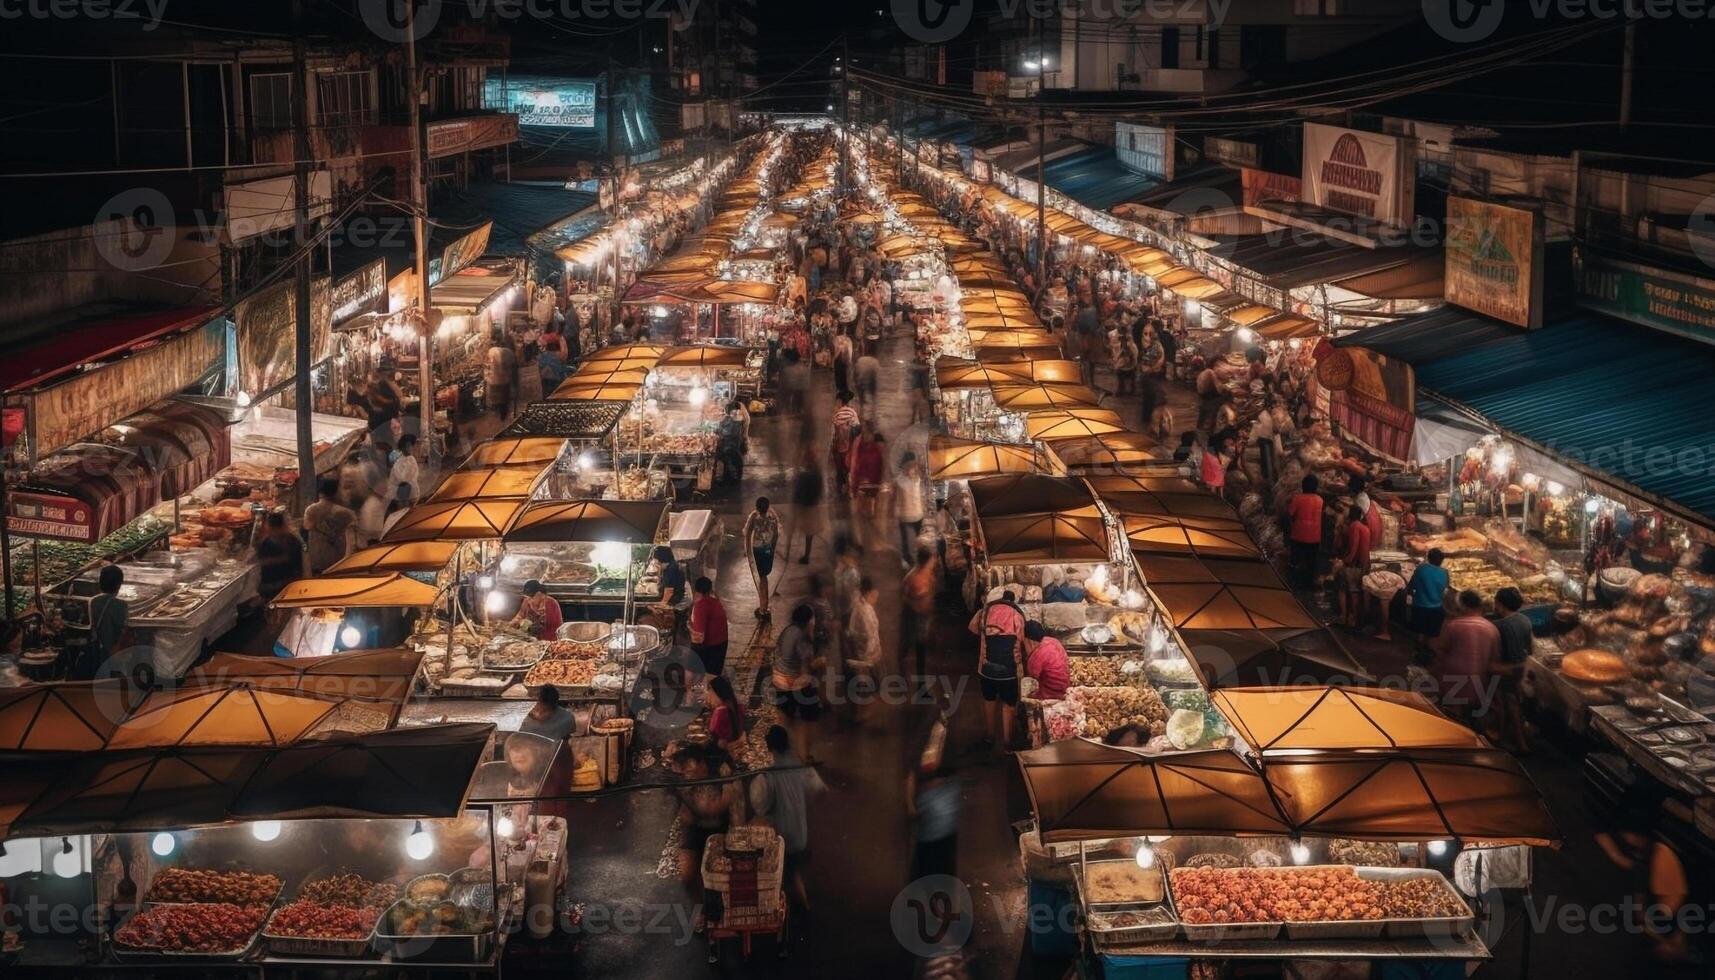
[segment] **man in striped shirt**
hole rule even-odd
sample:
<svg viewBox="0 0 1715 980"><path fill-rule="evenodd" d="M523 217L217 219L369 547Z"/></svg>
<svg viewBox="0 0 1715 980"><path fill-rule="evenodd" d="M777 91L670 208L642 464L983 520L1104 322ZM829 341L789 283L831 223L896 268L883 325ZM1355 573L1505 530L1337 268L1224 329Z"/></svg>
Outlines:
<svg viewBox="0 0 1715 980"><path fill-rule="evenodd" d="M851 392L841 390L837 396L837 407L832 417L831 433L829 454L831 467L834 473L837 491L843 494L848 493L849 454L854 435L860 427L860 420L857 412L851 405L853 397Z"/></svg>

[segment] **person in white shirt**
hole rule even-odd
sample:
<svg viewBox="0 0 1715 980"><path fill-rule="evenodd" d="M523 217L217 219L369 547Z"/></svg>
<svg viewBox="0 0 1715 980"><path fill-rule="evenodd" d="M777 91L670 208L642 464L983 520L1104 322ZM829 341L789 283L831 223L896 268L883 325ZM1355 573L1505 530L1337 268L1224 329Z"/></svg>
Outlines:
<svg viewBox="0 0 1715 980"><path fill-rule="evenodd" d="M910 569L912 557L917 551L916 543L921 534L925 517L923 469L914 452L907 452L902 456L895 482L894 502L900 537L901 558L903 566Z"/></svg>
<svg viewBox="0 0 1715 980"><path fill-rule="evenodd" d="M875 607L878 597L877 590L870 576L863 576L860 582L858 601L854 602L848 625L849 654L848 661L857 660L878 666L882 651L878 618Z"/></svg>
<svg viewBox="0 0 1715 980"><path fill-rule="evenodd" d="M859 313L857 301L852 293L848 292L842 298L838 306L837 320L843 326L848 326L855 323Z"/></svg>
<svg viewBox="0 0 1715 980"><path fill-rule="evenodd" d="M1252 440L1258 447L1260 474L1264 486L1272 487L1276 480L1278 471L1278 461L1283 457L1283 448L1276 424L1275 411L1275 404L1271 401L1259 415L1252 428Z"/></svg>
<svg viewBox="0 0 1715 980"><path fill-rule="evenodd" d="M362 546L367 547L376 543L384 534L389 502L386 492L392 484L384 483L379 486L373 487L359 509L358 534Z"/></svg>
<svg viewBox="0 0 1715 980"><path fill-rule="evenodd" d="M417 441L417 435L408 433L400 438L398 445L398 457L391 466L389 479L394 499L402 499L408 503L415 502L419 494L420 465L413 452Z"/></svg>

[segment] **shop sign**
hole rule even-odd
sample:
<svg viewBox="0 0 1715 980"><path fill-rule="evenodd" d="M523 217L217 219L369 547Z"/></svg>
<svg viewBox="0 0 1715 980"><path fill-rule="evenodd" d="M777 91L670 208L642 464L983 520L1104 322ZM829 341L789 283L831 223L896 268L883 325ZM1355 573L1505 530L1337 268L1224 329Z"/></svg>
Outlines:
<svg viewBox="0 0 1715 980"><path fill-rule="evenodd" d="M438 272L431 274L431 285L444 281L475 262L487 251L493 222L486 222L465 236L449 244L444 251L439 264Z"/></svg>
<svg viewBox="0 0 1715 980"><path fill-rule="evenodd" d="M1447 233L1445 243L1445 295L1448 302L1520 327L1534 328L1542 325L1543 254L1541 217L1537 212L1451 195L1447 201Z"/></svg>
<svg viewBox="0 0 1715 980"><path fill-rule="evenodd" d="M1116 124L1116 155L1122 165L1137 172L1167 180L1173 180L1175 156L1175 138L1173 127L1158 127L1122 122Z"/></svg>
<svg viewBox="0 0 1715 980"><path fill-rule="evenodd" d="M7 494L7 527L10 532L30 537L51 538L84 542L96 541L94 509L86 502L69 496L14 490Z"/></svg>
<svg viewBox="0 0 1715 980"><path fill-rule="evenodd" d="M1325 346L1319 351L1315 376L1318 386L1327 392L1330 417L1366 444L1396 459L1408 459L1415 422L1415 377L1409 365L1362 348L1333 348Z"/></svg>
<svg viewBox="0 0 1715 980"><path fill-rule="evenodd" d="M1257 168L1261 162L1257 144L1215 137L1205 138L1204 154L1210 160L1238 168Z"/></svg>
<svg viewBox="0 0 1715 980"><path fill-rule="evenodd" d="M1243 191L1243 206L1247 208L1256 207L1268 201L1286 201L1295 202L1301 199L1302 181L1297 177L1251 168L1245 168L1240 171Z"/></svg>
<svg viewBox="0 0 1715 980"><path fill-rule="evenodd" d="M336 325L362 313L382 311L380 304L387 294L387 284L385 260L378 259L339 280L333 287L330 302L333 308L331 320Z"/></svg>
<svg viewBox="0 0 1715 980"><path fill-rule="evenodd" d="M982 96L1000 98L1006 97L1008 89L1008 80L1005 71L973 71L973 93Z"/></svg>
<svg viewBox="0 0 1715 980"><path fill-rule="evenodd" d="M1665 270L1646 267L1611 259L1580 250L1580 263L1576 280L1579 306L1634 323L1708 343L1715 343L1715 282Z"/></svg>
<svg viewBox="0 0 1715 980"><path fill-rule="evenodd" d="M136 413L192 385L224 357L225 320L216 320L93 370L88 371L31 396L32 460L36 461L123 418Z"/></svg>
<svg viewBox="0 0 1715 980"><path fill-rule="evenodd" d="M234 311L234 320L237 326L237 346L240 390L255 398L294 378L296 373L296 285L288 281L276 285L238 304ZM311 283L311 363L318 363L331 355L331 309L329 280L324 275Z"/></svg>
<svg viewBox="0 0 1715 980"><path fill-rule="evenodd" d="M512 143L518 139L518 116L508 113L497 114L431 122L427 128L427 145L430 158L435 158Z"/></svg>
<svg viewBox="0 0 1715 980"><path fill-rule="evenodd" d="M1400 227L1408 226L1414 218L1415 167L1408 149L1399 137L1310 123L1304 124L1302 180L1305 200L1318 206Z"/></svg>

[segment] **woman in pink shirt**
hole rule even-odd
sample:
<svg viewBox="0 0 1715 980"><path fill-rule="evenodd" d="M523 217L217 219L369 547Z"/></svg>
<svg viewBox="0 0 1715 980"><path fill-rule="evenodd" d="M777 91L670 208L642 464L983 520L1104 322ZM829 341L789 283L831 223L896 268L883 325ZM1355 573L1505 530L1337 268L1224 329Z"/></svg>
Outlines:
<svg viewBox="0 0 1715 980"><path fill-rule="evenodd" d="M1038 700L1055 701L1064 699L1070 684L1068 654L1060 640L1047 634L1040 622L1029 621L1024 628L1027 656L1025 668L1027 675L1036 681L1037 687L1033 696Z"/></svg>

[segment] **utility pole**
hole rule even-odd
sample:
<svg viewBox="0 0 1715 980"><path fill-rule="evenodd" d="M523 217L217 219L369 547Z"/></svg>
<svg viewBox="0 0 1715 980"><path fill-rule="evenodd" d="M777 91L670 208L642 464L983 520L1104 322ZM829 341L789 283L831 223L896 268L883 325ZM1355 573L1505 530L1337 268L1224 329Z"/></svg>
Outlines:
<svg viewBox="0 0 1715 980"><path fill-rule="evenodd" d="M847 35L842 32L841 41L840 75L841 147L839 177L839 193L843 198L849 187L849 163L847 158L850 150L849 131L849 74L850 70L849 47Z"/></svg>
<svg viewBox="0 0 1715 980"><path fill-rule="evenodd" d="M1636 53L1637 21L1633 19L1628 19L1624 32L1620 103L1619 110L1619 125L1622 130L1628 129L1631 124Z"/></svg>
<svg viewBox="0 0 1715 980"><path fill-rule="evenodd" d="M620 270L625 232L620 216L620 200L622 189L616 147L616 119L615 106L617 91L614 62L610 54L607 60L606 83L607 102L605 116L608 171L612 183L611 212L608 224L613 228L612 247L613 251L612 262L613 300L610 317L609 330L618 322L622 299L620 279Z"/></svg>
<svg viewBox="0 0 1715 980"><path fill-rule="evenodd" d="M312 325L310 264L315 250L310 247L310 147L308 113L308 77L302 0L293 0L293 17L299 29L294 32L293 105L295 140L294 154L295 206L294 246L300 252L295 261L295 430L298 466L297 499L296 510L300 512L315 499L317 476L312 425L313 395L311 385Z"/></svg>
<svg viewBox="0 0 1715 980"><path fill-rule="evenodd" d="M426 446L433 447L434 419L436 397L433 366L434 348L434 329L431 323L431 292L428 273L428 248L426 170L426 130L421 115L421 104L425 89L424 80L417 59L414 25L414 3L407 3L405 26L409 114L412 145L410 187L415 248L415 275L418 311L421 317L419 356L420 420L421 433L419 439Z"/></svg>
<svg viewBox="0 0 1715 980"><path fill-rule="evenodd" d="M1045 91L1046 55L1044 26L1039 19L1033 18L1037 28L1037 44L1036 61L1039 82L1037 96L1038 120L1037 215L1037 289L1045 288L1047 264L1045 220L1045 146L1046 124Z"/></svg>

